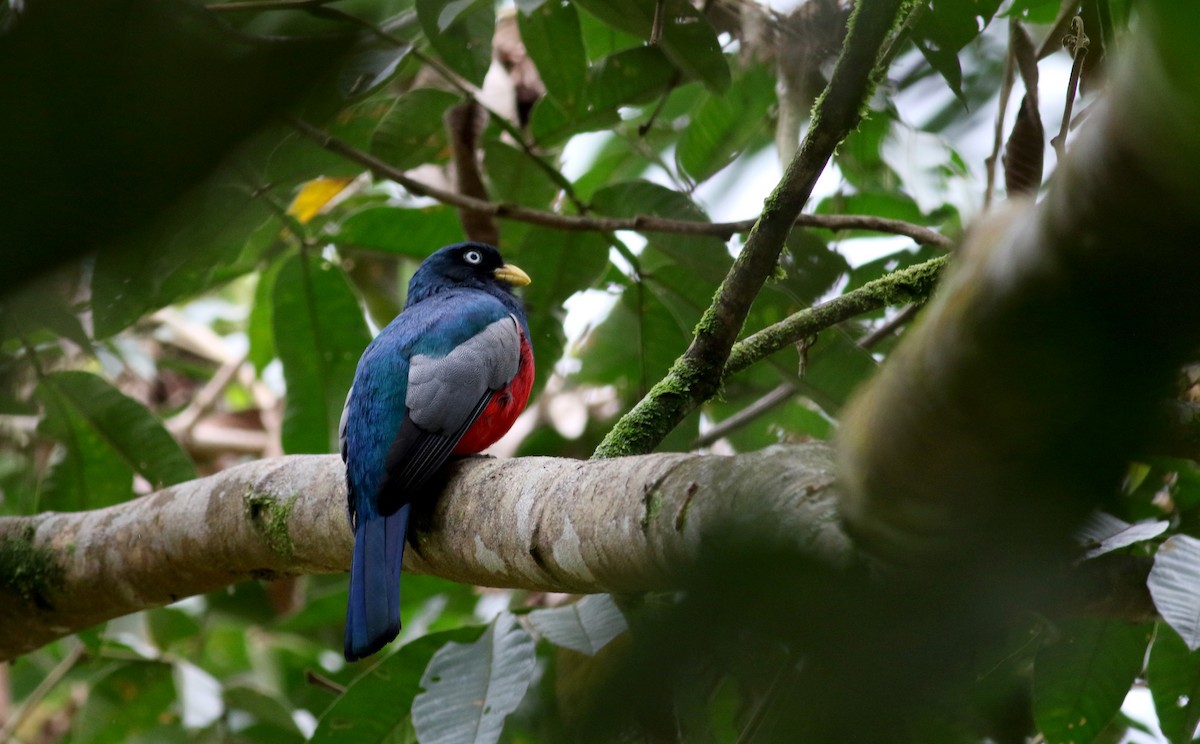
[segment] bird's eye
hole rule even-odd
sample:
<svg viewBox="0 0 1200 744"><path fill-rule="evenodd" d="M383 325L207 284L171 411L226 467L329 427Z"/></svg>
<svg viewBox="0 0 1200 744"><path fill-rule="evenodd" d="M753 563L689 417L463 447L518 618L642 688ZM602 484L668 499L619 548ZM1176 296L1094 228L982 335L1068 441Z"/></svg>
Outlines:
<svg viewBox="0 0 1200 744"><path fill-rule="evenodd" d="M480 264L483 258L481 252L475 250L471 250L463 253L463 258L467 263L475 265Z"/></svg>

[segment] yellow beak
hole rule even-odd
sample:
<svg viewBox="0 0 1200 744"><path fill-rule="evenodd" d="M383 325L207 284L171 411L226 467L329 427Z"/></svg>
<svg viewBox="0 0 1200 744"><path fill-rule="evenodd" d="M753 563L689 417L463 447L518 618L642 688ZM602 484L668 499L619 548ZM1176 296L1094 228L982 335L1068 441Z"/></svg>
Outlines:
<svg viewBox="0 0 1200 744"><path fill-rule="evenodd" d="M494 277L511 285L516 287L525 286L531 284L531 279L523 270L514 265L505 263L493 272Z"/></svg>

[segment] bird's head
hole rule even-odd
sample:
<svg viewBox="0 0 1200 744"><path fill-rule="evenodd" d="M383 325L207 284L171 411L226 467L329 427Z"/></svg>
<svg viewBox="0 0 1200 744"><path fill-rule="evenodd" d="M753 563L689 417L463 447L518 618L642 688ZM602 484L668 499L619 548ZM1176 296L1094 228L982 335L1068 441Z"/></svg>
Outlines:
<svg viewBox="0 0 1200 744"><path fill-rule="evenodd" d="M528 275L521 269L505 262L496 248L486 244L474 242L466 242L443 247L424 260L411 279L409 286L407 304L411 304L445 289L461 287L470 287L492 292L510 293L513 287L529 285L531 281Z"/></svg>

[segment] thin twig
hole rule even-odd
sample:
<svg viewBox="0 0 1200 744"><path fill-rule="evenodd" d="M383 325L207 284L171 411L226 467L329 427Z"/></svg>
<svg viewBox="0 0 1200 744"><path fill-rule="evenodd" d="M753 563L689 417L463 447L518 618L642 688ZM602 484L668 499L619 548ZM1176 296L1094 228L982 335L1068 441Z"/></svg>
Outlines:
<svg viewBox="0 0 1200 744"><path fill-rule="evenodd" d="M859 340L858 345L864 349L869 349L893 334L902 326L911 320L916 314L920 307L918 303L909 306Z"/></svg>
<svg viewBox="0 0 1200 744"><path fill-rule="evenodd" d="M665 19L665 10L666 0L656 0L649 42L651 46L658 46L661 44Z"/></svg>
<svg viewBox="0 0 1200 744"><path fill-rule="evenodd" d="M1073 62L1068 85L1066 101L1059 133L1051 141L1059 161L1065 156L1065 144L1070 125L1071 115L1077 91L1083 64L1087 54L1090 41L1086 35L1081 16L1076 16L1072 19L1071 26L1072 32L1063 38L1062 43L1073 54Z"/></svg>
<svg viewBox="0 0 1200 744"><path fill-rule="evenodd" d="M242 0L234 2L206 4L205 8L210 11L217 12L258 11L289 10L306 9L325 5L338 0Z"/></svg>
<svg viewBox="0 0 1200 744"><path fill-rule="evenodd" d="M1010 39L1005 61L994 130L993 147L991 155L985 159L986 177L985 181L984 202L985 209L991 204L994 194L996 167L1000 159L1000 155L1003 144L1004 121L1013 86L1015 81L1016 55L1010 32ZM1017 22L1010 19L1010 24Z"/></svg>
<svg viewBox="0 0 1200 744"><path fill-rule="evenodd" d="M713 428L696 438L691 445L690 449L698 449L709 446L731 433L753 422L777 406L785 402L798 392L798 386L789 381L781 384L743 409L714 425Z"/></svg>
<svg viewBox="0 0 1200 744"><path fill-rule="evenodd" d="M29 695L25 698L20 707L0 728L0 743L6 744L16 741L13 737L14 732L19 729L38 707L46 697L75 665L81 660L85 652L85 646L77 640L68 653L47 675Z"/></svg>
<svg viewBox="0 0 1200 744"><path fill-rule="evenodd" d="M248 350L239 357L223 362L211 378L200 389L185 408L166 422L167 428L175 437L188 437L202 417L212 410L221 395L234 379L239 369L248 357Z"/></svg>
<svg viewBox="0 0 1200 744"><path fill-rule="evenodd" d="M624 230L644 233L655 232L717 237L728 240L732 235L751 231L758 219L719 223L669 219L647 215L637 215L631 218L619 218L558 214L512 204L491 202L473 198L414 179L399 169L299 119L292 118L288 121L297 131L326 149L361 165L377 177L393 181L414 195L428 197L446 205L480 212L502 218L565 231L597 231L606 232ZM794 220L794 225L835 230L859 229L906 236L919 243L944 248L951 248L954 241L929 228L897 220L866 215L822 215L800 214Z"/></svg>

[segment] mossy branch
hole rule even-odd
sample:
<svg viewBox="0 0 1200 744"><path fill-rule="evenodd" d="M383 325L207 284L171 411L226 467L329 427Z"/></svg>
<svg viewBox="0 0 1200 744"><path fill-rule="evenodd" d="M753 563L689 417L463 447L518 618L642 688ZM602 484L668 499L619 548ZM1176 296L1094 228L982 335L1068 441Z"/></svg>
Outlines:
<svg viewBox="0 0 1200 744"><path fill-rule="evenodd" d="M688 413L717 393L730 350L741 331L752 302L775 268L789 232L838 144L858 126L866 103L874 89L880 53L896 24L903 0L859 0L851 16L847 35L828 87L816 103L809 131L781 180L765 202L763 211L741 251L698 325L692 343L660 382L610 431L593 455L598 458L651 452Z"/></svg>

